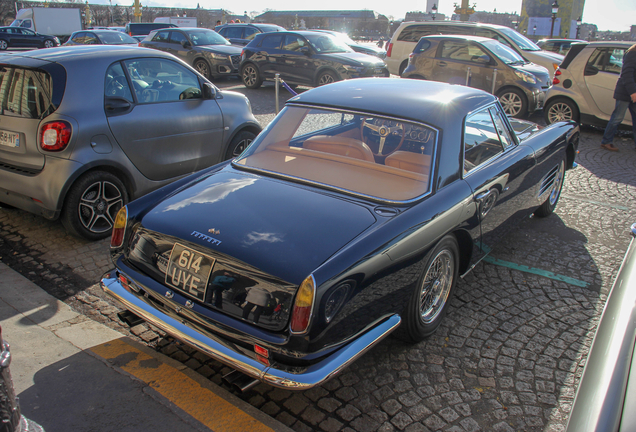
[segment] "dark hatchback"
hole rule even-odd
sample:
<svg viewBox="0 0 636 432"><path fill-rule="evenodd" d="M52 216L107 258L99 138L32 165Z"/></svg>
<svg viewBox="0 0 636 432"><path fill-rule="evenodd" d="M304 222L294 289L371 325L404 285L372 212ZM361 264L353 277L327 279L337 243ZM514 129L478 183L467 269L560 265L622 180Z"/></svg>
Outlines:
<svg viewBox="0 0 636 432"><path fill-rule="evenodd" d="M241 76L246 88L257 88L266 80L274 80L276 73L287 83L299 85L318 86L345 79L365 77L389 77L389 72L383 60L376 57L355 52L343 42L328 34L310 31L301 31L297 32L281 32L260 34L244 48L241 57Z"/></svg>
<svg viewBox="0 0 636 432"><path fill-rule="evenodd" d="M240 23L230 23L222 25L216 26L214 30L227 39L233 44L238 45L246 45L252 41L257 34L264 33L285 31L285 28L274 24L262 24Z"/></svg>
<svg viewBox="0 0 636 432"><path fill-rule="evenodd" d="M77 31L72 34L64 45L66 46L81 45L100 45L98 44L107 45L137 45L138 41L122 32L114 30L100 29L95 30L87 30Z"/></svg>
<svg viewBox="0 0 636 432"><path fill-rule="evenodd" d="M11 47L44 48L49 48L61 45L60 44L59 39L55 36L36 33L30 30L16 27L0 27L0 50L5 50Z"/></svg>
<svg viewBox="0 0 636 432"><path fill-rule="evenodd" d="M151 48L167 52L177 57L190 65L208 79L213 79L233 75L238 75L238 67L240 62L241 48L232 45L224 38L214 31L201 28L172 28L154 31L138 45L142 47Z"/></svg>

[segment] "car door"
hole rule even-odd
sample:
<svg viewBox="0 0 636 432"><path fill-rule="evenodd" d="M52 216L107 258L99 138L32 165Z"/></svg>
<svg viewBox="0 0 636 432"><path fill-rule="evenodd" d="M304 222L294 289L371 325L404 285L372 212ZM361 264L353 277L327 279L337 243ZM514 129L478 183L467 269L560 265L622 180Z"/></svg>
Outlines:
<svg viewBox="0 0 636 432"><path fill-rule="evenodd" d="M281 79L291 81L301 84L312 84L315 71L312 67L312 63L310 57L310 48L309 44L302 36L295 34L287 34L283 42L281 53L277 58L277 69L281 75Z"/></svg>
<svg viewBox="0 0 636 432"><path fill-rule="evenodd" d="M156 49L167 52L170 52L170 48L169 40L170 36L169 34L169 30L164 30L162 31L158 31L153 37L150 42L147 46Z"/></svg>
<svg viewBox="0 0 636 432"><path fill-rule="evenodd" d="M222 113L215 99L203 99L201 85L195 73L176 61L163 58L139 58L123 61L112 64L107 71L105 85L105 109L112 134L129 159L145 177L155 181L169 179L196 171L221 161L224 155L224 134Z"/></svg>
<svg viewBox="0 0 636 432"><path fill-rule="evenodd" d="M260 46L256 47L257 52L250 59L256 62L263 78L270 79L270 80L274 78L276 73L280 73L283 60L282 56L286 53L281 48L284 39L284 35L273 33L265 36L262 40Z"/></svg>
<svg viewBox="0 0 636 432"><path fill-rule="evenodd" d="M495 245L524 217L536 207L536 200L532 199L533 190L528 177L535 165L534 151L528 146L519 145L501 107L496 104L470 115L465 121L464 138L464 178L473 191L473 197L478 206L481 229L482 254L486 254Z"/></svg>
<svg viewBox="0 0 636 432"><path fill-rule="evenodd" d="M188 54L192 51L192 44L188 39L185 34L179 31L171 31L168 42L166 51L174 55L187 63L191 64L189 57L192 57ZM182 43L187 43L186 47L183 46Z"/></svg>
<svg viewBox="0 0 636 432"><path fill-rule="evenodd" d="M597 48L589 58L584 71L584 76L585 84L597 108L609 118L615 106L615 101L613 95L622 67L622 60L625 52L625 48Z"/></svg>
<svg viewBox="0 0 636 432"><path fill-rule="evenodd" d="M16 29L21 32L20 39L20 45L26 47L39 47L42 45L43 37L28 29Z"/></svg>
<svg viewBox="0 0 636 432"><path fill-rule="evenodd" d="M492 88L493 69L487 64L492 60L491 56L475 43L469 41L455 40L442 40L439 45L436 56L434 60L432 80L455 84L466 85L490 92Z"/></svg>

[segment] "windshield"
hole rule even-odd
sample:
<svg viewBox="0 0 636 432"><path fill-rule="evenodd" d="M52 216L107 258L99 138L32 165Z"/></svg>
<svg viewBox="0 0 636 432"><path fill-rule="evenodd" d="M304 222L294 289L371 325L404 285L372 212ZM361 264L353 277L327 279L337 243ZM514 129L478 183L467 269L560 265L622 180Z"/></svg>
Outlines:
<svg viewBox="0 0 636 432"><path fill-rule="evenodd" d="M526 61L516 52L511 48L497 41L493 40L490 40L482 43L486 47L495 55L506 64L522 64Z"/></svg>
<svg viewBox="0 0 636 432"><path fill-rule="evenodd" d="M187 33L194 46L217 45L230 45L230 42L220 35L214 31L210 30L200 29L202 30L190 31Z"/></svg>
<svg viewBox="0 0 636 432"><path fill-rule="evenodd" d="M114 31L98 32L96 33L104 44L110 44L114 45L121 44L137 44L138 42L137 40L131 37L124 33L112 30Z"/></svg>
<svg viewBox="0 0 636 432"><path fill-rule="evenodd" d="M332 34L347 45L354 45L356 44L346 33L336 32Z"/></svg>
<svg viewBox="0 0 636 432"><path fill-rule="evenodd" d="M281 113L234 163L239 166L296 179L316 185L386 201L406 201L425 195L429 188L438 131L425 125L373 115L288 105Z"/></svg>
<svg viewBox="0 0 636 432"><path fill-rule="evenodd" d="M529 39L512 29L505 27L501 28L498 29L511 39L512 39L519 49L526 51L540 51L541 49L533 42Z"/></svg>
<svg viewBox="0 0 636 432"><path fill-rule="evenodd" d="M309 42L317 53L327 53L350 52L354 51L346 44L339 39L329 34L323 33L305 33L303 35Z"/></svg>

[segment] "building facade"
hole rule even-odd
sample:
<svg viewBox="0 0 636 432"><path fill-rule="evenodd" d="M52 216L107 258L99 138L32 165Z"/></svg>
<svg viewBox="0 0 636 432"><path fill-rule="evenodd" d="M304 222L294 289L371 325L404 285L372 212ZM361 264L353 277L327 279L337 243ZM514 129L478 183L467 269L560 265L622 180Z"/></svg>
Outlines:
<svg viewBox="0 0 636 432"><path fill-rule="evenodd" d="M370 10L332 10L320 11L299 10L295 11L268 11L254 18L254 22L263 23L271 23L279 25L288 29L296 29L301 27L301 23L304 23L304 27L308 29L328 29L343 32L353 36L363 36L376 37L386 35L389 24L389 21L387 17Z"/></svg>
<svg viewBox="0 0 636 432"><path fill-rule="evenodd" d="M550 33L552 28L552 4L555 0L522 0L522 10L520 16L519 31L529 37L536 40L550 37ZM582 16L585 0L558 0L559 11L554 22L554 26L552 33L552 38L575 38L576 32L576 22Z"/></svg>

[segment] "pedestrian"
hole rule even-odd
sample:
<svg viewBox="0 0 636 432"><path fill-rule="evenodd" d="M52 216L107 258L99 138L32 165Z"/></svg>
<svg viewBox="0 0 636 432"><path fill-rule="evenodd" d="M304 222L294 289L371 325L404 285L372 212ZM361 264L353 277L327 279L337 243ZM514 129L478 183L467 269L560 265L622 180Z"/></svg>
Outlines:
<svg viewBox="0 0 636 432"><path fill-rule="evenodd" d="M221 20L217 20L216 22L216 26L218 26L222 25Z"/></svg>
<svg viewBox="0 0 636 432"><path fill-rule="evenodd" d="M616 133L618 127L622 122L628 108L632 118L632 127L635 145L636 143L636 43L628 49L623 57L623 63L620 76L617 82L614 94L615 106L605 130L601 143L601 148L611 151L620 151L613 143L613 139Z"/></svg>

